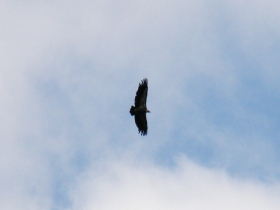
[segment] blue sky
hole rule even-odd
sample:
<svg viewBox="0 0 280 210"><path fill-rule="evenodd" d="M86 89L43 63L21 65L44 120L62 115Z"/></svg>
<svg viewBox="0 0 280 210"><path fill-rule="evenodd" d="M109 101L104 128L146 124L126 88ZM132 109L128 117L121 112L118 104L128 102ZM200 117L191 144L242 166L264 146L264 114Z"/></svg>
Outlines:
<svg viewBox="0 0 280 210"><path fill-rule="evenodd" d="M279 2L275 0L267 1L161 1L47 1L2 1L0 11L0 52L1 56L0 85L0 155L0 209L76 210L103 209L239 209L280 209L280 145L279 141L280 113L279 59L280 47ZM147 117L149 126L148 135L144 137L139 135L133 119L128 112L133 103L138 84L144 77L149 79L148 107L151 112Z"/></svg>

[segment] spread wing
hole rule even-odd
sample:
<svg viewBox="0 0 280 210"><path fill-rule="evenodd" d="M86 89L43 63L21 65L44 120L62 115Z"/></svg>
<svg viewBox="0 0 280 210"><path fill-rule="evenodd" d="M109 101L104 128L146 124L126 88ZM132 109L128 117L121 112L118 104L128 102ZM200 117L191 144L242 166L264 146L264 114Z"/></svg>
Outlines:
<svg viewBox="0 0 280 210"><path fill-rule="evenodd" d="M146 113L139 113L135 115L135 122L138 128L139 133L142 135L147 135L148 126L147 123L146 117Z"/></svg>
<svg viewBox="0 0 280 210"><path fill-rule="evenodd" d="M135 100L135 107L146 106L146 102L148 93L148 81L145 77L145 79L143 79L139 85L138 89L136 93Z"/></svg>

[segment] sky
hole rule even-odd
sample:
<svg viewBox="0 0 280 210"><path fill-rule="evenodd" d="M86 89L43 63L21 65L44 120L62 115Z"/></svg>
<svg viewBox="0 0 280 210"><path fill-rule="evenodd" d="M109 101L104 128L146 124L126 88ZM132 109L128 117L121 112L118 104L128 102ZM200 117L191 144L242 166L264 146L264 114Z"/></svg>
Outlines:
<svg viewBox="0 0 280 210"><path fill-rule="evenodd" d="M0 145L0 209L15 210L21 209L36 210L126 210L136 209L171 210L175 209L212 210L248 210L280 210L280 110L280 70L280 12L280 2L275 0L216 0L212 1L152 0L148 1L106 0L57 1L31 0L24 1L2 0L0 11ZM133 118L129 113L139 82L148 77L149 85L147 104L151 113L147 114L148 126L148 136L139 135Z"/></svg>

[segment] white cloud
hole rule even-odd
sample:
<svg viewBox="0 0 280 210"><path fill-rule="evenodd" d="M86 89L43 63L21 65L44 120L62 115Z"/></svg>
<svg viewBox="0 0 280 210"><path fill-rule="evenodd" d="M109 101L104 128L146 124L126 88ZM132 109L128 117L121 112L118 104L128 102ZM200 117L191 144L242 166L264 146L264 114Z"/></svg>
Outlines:
<svg viewBox="0 0 280 210"><path fill-rule="evenodd" d="M266 184L250 180L241 180L233 178L229 176L221 170L209 169L201 167L184 158L176 163L175 169L170 169L156 166L150 163L142 163L131 161L113 161L105 165L105 169L97 172L94 167L84 176L79 179L77 190L73 192L74 205L74 209L81 209L85 210L92 209L98 209L102 210L109 209L198 209L222 209L240 209L249 210L278 209L280 205L279 197L280 193L279 183Z"/></svg>

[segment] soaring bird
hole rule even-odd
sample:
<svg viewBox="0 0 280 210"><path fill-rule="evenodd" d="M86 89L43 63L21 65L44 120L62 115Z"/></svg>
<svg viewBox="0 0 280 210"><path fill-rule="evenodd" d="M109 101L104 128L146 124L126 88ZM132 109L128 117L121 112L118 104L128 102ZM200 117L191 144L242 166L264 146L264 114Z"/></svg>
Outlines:
<svg viewBox="0 0 280 210"><path fill-rule="evenodd" d="M146 117L146 113L150 112L147 108L146 103L148 92L148 81L145 77L139 84L138 90L137 90L135 98L135 106L131 106L130 110L130 114L135 117L135 122L138 128L139 133L142 135L147 135L148 126L147 123Z"/></svg>

